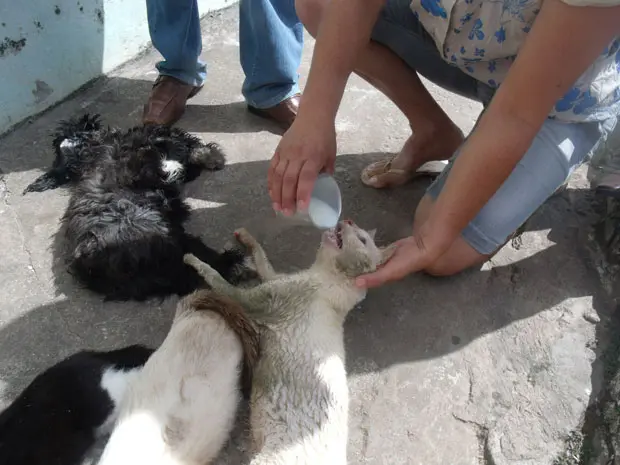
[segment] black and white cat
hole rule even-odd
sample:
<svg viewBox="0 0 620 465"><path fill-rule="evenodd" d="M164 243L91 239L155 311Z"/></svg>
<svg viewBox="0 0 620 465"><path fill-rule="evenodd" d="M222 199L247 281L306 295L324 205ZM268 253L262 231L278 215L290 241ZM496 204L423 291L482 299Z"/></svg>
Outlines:
<svg viewBox="0 0 620 465"><path fill-rule="evenodd" d="M84 351L76 353L47 369L36 377L11 405L0 413L0 465L80 465L99 437L110 433L118 414L118 406L130 381L145 364L153 350L140 345L135 345L108 352Z"/></svg>
<svg viewBox="0 0 620 465"><path fill-rule="evenodd" d="M116 424L97 465L207 465L212 464L229 438L242 396L242 391L251 385L253 367L259 356L259 335L253 323L245 314L244 308L233 300L202 289L180 300L170 331L161 345L132 382L121 403Z"/></svg>

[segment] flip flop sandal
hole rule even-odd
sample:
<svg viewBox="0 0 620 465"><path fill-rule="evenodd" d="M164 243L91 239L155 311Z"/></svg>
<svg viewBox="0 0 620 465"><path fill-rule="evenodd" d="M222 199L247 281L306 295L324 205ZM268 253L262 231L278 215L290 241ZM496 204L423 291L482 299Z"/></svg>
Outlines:
<svg viewBox="0 0 620 465"><path fill-rule="evenodd" d="M441 173L448 163L448 161L434 161L428 162L422 165L415 172L409 172L402 169L392 168L392 162L396 157L372 163L362 170L361 176L361 181L367 186L377 188L395 187L403 185L418 177L425 176L436 176Z"/></svg>

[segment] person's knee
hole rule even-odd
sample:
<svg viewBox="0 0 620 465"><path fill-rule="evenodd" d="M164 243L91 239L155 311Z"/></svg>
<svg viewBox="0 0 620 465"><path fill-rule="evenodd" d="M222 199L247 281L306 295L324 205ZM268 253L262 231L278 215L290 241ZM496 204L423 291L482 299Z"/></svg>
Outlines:
<svg viewBox="0 0 620 465"><path fill-rule="evenodd" d="M304 26L313 37L316 37L323 12L328 0L295 0L295 6L297 15Z"/></svg>

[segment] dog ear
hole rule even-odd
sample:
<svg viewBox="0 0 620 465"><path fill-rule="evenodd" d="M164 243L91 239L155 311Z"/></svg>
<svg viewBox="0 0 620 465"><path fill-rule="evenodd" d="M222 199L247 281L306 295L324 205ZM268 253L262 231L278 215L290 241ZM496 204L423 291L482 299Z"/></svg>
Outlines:
<svg viewBox="0 0 620 465"><path fill-rule="evenodd" d="M397 248L396 244L391 244L385 247L381 248L380 247L381 256L379 265L383 265L385 263L393 256Z"/></svg>

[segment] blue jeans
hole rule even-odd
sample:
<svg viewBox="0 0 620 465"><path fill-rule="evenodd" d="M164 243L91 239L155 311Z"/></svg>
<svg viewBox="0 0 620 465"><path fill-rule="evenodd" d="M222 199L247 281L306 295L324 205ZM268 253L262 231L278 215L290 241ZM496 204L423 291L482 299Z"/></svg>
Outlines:
<svg viewBox="0 0 620 465"><path fill-rule="evenodd" d="M566 123L557 120L547 119L528 150L508 178L472 221L460 232L463 239L480 254L491 254L503 245L510 235L532 215L569 177L577 167L586 162L603 146L616 127L618 118L614 117L602 122ZM493 97L494 89L447 63L440 55L431 36L422 26L410 8L410 0L388 0L373 30L372 39L388 48L418 73L445 89L480 102L486 107ZM428 189L427 193L434 201L440 195L459 153L458 149L444 170Z"/></svg>
<svg viewBox="0 0 620 465"><path fill-rule="evenodd" d="M293 0L240 0L240 59L245 75L242 91L247 103L258 108L268 108L299 92L298 74L303 44L303 26L297 16ZM156 65L160 74L171 76L191 85L199 86L204 83L207 73L207 65L199 59L202 49L200 23L197 0L146 0L150 35L154 46L165 59Z"/></svg>

